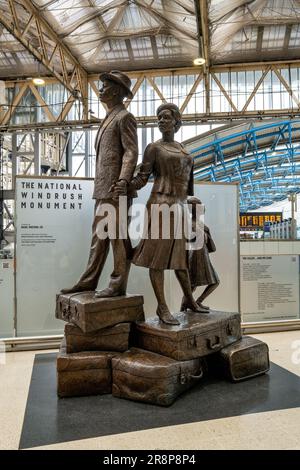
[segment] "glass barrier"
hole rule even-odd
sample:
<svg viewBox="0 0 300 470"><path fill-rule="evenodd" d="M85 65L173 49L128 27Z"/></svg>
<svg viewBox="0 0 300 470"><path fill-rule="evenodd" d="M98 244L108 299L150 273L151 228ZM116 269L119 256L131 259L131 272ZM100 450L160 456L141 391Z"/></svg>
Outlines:
<svg viewBox="0 0 300 470"><path fill-rule="evenodd" d="M7 258L7 254L2 249L2 253L0 255L0 338L12 337L14 334L14 260Z"/></svg>
<svg viewBox="0 0 300 470"><path fill-rule="evenodd" d="M64 324L55 318L55 304L56 294L64 287L72 286L80 276L87 262L90 241L94 202L92 198L93 180L78 178L18 177L16 184L16 331L17 336L48 336L62 333ZM213 254L213 262L222 281L218 290L210 298L212 308L234 311L238 311L238 268L237 219L238 189L237 185L209 184L195 184L195 193L204 201L206 208L205 218L215 238L218 248L217 254ZM145 316L154 316L156 311L156 301L150 282L148 269L132 265L127 292L140 293L144 296ZM178 311L181 303L181 293L178 283L170 270L165 273L166 283L166 296L172 310ZM13 335L13 269L11 264L11 290L6 289L6 293L10 298L11 309L3 316L1 308L1 337ZM149 184L139 192L139 196L134 203L139 210L141 236L145 204L148 200L152 185ZM112 270L112 257L111 252L99 282L99 289L106 287L108 277ZM130 235L135 246L139 240L131 230ZM10 326L4 326L8 318Z"/></svg>

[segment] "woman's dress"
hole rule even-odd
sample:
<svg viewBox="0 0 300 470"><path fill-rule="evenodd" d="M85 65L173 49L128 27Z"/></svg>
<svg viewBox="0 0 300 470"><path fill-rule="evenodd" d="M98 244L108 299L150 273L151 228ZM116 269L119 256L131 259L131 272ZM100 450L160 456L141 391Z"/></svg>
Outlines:
<svg viewBox="0 0 300 470"><path fill-rule="evenodd" d="M144 158L139 172L136 177L132 180L131 185L134 189L139 189L145 185L153 173L154 179L152 191L146 207L148 222L145 218L143 237L135 249L133 263L138 266L156 269L188 269L187 250L187 244L188 236L186 232L188 228L188 223L186 199L188 195L193 195L193 159L181 144L171 144L159 141L148 145L145 151ZM164 231L163 220L159 213L163 211L163 207L170 208L174 209L170 212L170 230Z"/></svg>

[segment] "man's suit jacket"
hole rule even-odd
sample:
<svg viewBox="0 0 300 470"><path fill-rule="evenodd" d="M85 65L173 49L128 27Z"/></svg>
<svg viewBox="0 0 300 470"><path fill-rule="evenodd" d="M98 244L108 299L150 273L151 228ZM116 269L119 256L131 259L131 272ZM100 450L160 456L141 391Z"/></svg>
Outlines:
<svg viewBox="0 0 300 470"><path fill-rule="evenodd" d="M110 188L119 180L124 178L127 182L131 181L137 163L138 155L137 127L135 117L127 111L123 104L116 106L104 120L97 134L95 142L96 158L96 164L93 199L109 199L113 196Z"/></svg>

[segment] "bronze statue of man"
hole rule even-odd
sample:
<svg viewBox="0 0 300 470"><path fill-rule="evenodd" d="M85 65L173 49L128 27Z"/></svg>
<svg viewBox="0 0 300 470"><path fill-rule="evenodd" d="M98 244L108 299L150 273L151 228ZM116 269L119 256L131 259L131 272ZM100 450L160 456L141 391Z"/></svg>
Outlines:
<svg viewBox="0 0 300 470"><path fill-rule="evenodd" d="M108 73L102 73L99 77L103 84L99 91L100 101L106 105L108 111L106 116L102 122L95 139L96 163L93 197L95 201L94 221L92 227L92 238L88 263L86 269L76 284L71 288L62 290L61 293L68 293L95 290L109 251L110 243L113 250L114 268L110 278L108 287L101 291L96 291L96 297L112 297L126 294L128 276L131 262L132 248L128 234L124 237L112 237L108 232L108 238L99 238L97 234L97 226L100 220L101 204L110 204L116 209L116 226L119 227L119 196L128 196L127 205L130 206L132 194L128 190L128 184L132 179L137 162L138 154L137 127L135 117L125 109L123 102L126 97L132 98L130 77L119 71L112 71Z"/></svg>

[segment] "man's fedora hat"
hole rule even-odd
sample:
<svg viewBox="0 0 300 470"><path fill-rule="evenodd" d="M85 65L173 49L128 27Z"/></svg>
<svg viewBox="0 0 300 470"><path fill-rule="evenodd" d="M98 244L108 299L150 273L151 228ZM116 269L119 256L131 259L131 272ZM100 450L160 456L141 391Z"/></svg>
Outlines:
<svg viewBox="0 0 300 470"><path fill-rule="evenodd" d="M133 98L133 95L130 89L131 87L131 81L129 77L126 74L119 71L114 70L110 72L105 72L100 74L99 77L102 82L105 80L111 80L121 85L125 88L127 92L127 96L131 99Z"/></svg>

